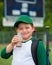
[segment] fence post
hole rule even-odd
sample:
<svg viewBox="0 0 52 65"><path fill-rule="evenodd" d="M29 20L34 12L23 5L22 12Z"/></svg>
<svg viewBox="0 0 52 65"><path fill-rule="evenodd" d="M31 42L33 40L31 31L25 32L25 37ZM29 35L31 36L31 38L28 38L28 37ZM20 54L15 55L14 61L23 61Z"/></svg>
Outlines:
<svg viewBox="0 0 52 65"><path fill-rule="evenodd" d="M46 56L47 60L47 65L50 65L49 54L49 26L46 26L46 52L47 58Z"/></svg>

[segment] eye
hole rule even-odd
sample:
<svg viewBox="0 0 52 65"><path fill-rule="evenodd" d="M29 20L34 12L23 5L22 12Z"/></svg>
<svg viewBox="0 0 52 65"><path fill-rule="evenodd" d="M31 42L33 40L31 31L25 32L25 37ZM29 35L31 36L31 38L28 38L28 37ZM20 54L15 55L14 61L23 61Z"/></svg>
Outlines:
<svg viewBox="0 0 52 65"><path fill-rule="evenodd" d="M26 27L26 29L29 29L29 27Z"/></svg>
<svg viewBox="0 0 52 65"><path fill-rule="evenodd" d="M23 28L19 28L19 30L23 30Z"/></svg>

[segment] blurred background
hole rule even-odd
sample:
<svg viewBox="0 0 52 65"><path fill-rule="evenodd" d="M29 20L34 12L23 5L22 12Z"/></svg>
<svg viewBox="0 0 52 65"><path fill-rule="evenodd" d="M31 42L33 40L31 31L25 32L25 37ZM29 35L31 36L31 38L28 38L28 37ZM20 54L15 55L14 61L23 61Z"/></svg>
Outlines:
<svg viewBox="0 0 52 65"><path fill-rule="evenodd" d="M43 40L45 44L46 42L46 26L49 26L49 32L48 30L49 34L49 47L50 51L49 54L51 65L52 65L52 0L39 0L39 1L37 0L36 2L36 0L32 1L34 0L30 0L30 3L29 0L25 3L25 1L22 1L22 0L18 2L18 0L16 0L16 2L13 1L15 0L11 1L13 0L0 0L0 52L1 50L1 49L5 47L9 42L10 44L11 38L12 38L14 34L16 34L15 30L13 26L15 22L16 18L16 17L22 14L29 15L33 20L33 21L37 21L35 22L34 23L35 28L36 26L36 31L37 31L35 36ZM3 59L5 60L3 61L2 57L0 60L0 65L6 65L6 64L10 65L11 63L11 58L10 58L7 60ZM36 6L35 4L34 6L34 1L35 1L35 2ZM28 8L28 13L26 13L27 11ZM21 10L21 14L20 13L19 11ZM20 9L22 6L22 10ZM37 1L39 2L36 4ZM20 3L24 2L23 3L23 4ZM12 9L12 13L11 11ZM35 20L34 19L35 16Z"/></svg>

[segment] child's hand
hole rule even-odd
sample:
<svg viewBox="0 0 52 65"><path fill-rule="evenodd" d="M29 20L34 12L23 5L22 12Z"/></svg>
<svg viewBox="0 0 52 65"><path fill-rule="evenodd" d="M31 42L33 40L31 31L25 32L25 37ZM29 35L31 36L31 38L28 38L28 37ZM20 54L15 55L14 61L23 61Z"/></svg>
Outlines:
<svg viewBox="0 0 52 65"><path fill-rule="evenodd" d="M22 39L20 39L16 36L18 35L14 35L14 36L11 41L12 45L14 45L18 43L18 42L22 42Z"/></svg>

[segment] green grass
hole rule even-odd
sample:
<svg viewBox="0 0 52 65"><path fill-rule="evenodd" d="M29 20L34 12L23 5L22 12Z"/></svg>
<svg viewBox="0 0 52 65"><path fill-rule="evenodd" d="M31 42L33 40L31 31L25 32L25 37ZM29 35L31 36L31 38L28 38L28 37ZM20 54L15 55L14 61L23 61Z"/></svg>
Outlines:
<svg viewBox="0 0 52 65"><path fill-rule="evenodd" d="M7 59L8 60L0 58L0 65L11 65L11 58Z"/></svg>
<svg viewBox="0 0 52 65"><path fill-rule="evenodd" d="M50 49L50 53L49 53L51 65L52 65L52 44L49 45Z"/></svg>
<svg viewBox="0 0 52 65"><path fill-rule="evenodd" d="M11 57L8 59L2 59L0 56L0 65L11 65L12 59L12 57ZM50 54L50 59L51 65L52 65L52 44L49 45L50 49L51 50L49 56ZM1 45L3 46L0 46L0 52L1 50L1 49L5 47L5 45Z"/></svg>
<svg viewBox="0 0 52 65"><path fill-rule="evenodd" d="M0 57L0 65L11 65L12 59L12 57L11 57L8 59L4 59ZM1 49L5 47L5 44L4 46L0 46L0 52L1 50Z"/></svg>

